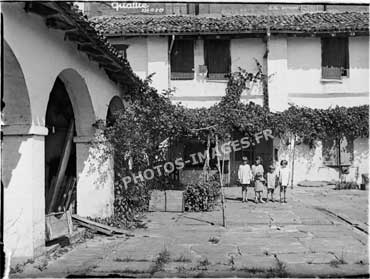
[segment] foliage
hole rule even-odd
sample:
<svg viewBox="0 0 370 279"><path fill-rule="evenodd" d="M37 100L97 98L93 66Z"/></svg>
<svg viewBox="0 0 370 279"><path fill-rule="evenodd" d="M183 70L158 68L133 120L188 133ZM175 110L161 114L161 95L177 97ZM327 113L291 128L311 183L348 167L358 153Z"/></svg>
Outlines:
<svg viewBox="0 0 370 279"><path fill-rule="evenodd" d="M206 182L201 181L196 184L191 184L187 185L184 194L185 211L193 211L197 212L202 211L209 211L213 209L217 203L221 193L220 183L217 179L213 178Z"/></svg>
<svg viewBox="0 0 370 279"><path fill-rule="evenodd" d="M131 183L126 190L122 182L123 177L157 166L166 160L167 150L160 147L164 140L168 140L169 145L174 144L180 139L185 141L187 137L196 138L205 144L209 136L214 140L216 134L221 141L229 135L248 135L253 140L252 135L265 129L271 129L274 135L283 138L294 136L300 137L304 142L312 144L316 139L324 139L329 137L340 138L344 136L355 138L360 136L367 137L369 133L368 129L369 109L368 105L350 108L338 107L326 109L314 109L305 107L291 106L283 112L272 113L268 108L257 105L252 102L245 104L240 101L240 96L245 89L259 82L263 83L265 92L268 78L262 71L262 66L257 62L258 71L254 74L241 69L230 75L226 90L226 94L219 103L209 108L190 109L178 104L172 104L170 98L172 91L166 91L160 94L150 86L151 75L145 80L130 86L130 95L125 97L130 104L117 114L114 123L108 127L100 127L104 130L104 134L110 145L109 150L104 150L105 154L114 154L115 180L115 217L121 221L130 222L136 219L138 214L146 210L149 197L148 193L149 189L178 189L182 185L174 185L174 181L169 176L157 175L154 179L137 184ZM217 188L214 182L204 184L188 185L185 193L187 210L209 210L218 193L212 191ZM129 168L130 157L133 163L132 169Z"/></svg>
<svg viewBox="0 0 370 279"><path fill-rule="evenodd" d="M334 190L343 190L356 189L356 190L360 189L359 185L355 182L339 182L337 183L336 184Z"/></svg>

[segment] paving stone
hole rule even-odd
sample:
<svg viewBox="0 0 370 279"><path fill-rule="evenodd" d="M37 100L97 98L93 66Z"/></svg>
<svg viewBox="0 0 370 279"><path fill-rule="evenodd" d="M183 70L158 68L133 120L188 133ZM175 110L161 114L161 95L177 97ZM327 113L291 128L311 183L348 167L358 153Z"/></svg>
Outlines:
<svg viewBox="0 0 370 279"><path fill-rule="evenodd" d="M182 213L153 212L146 215L147 228L134 231L135 236L130 238L111 238L100 236L80 244L56 260L50 260L45 270L41 271L33 265L26 266L25 271L12 277L62 277L79 274L89 276L105 277L110 274L118 275L131 270L132 274L124 274L124 276L146 277L151 276L149 271L159 253L167 248L171 259L165 266L165 271L159 271L154 274L155 277L173 277L177 275L218 277L253 276L250 272L258 268L262 271L276 266L276 257L286 265L290 276L334 276L338 277L368 274L368 235L335 217L323 213L315 208L321 207L344 216L367 226L367 198L355 191L345 192L326 189L324 195L320 189L302 189L296 188L289 192L289 203L285 205L278 203L257 204L251 203L246 204L233 200L226 200L226 229L221 226L221 211ZM225 188L226 195L240 197L240 188ZM332 262L342 258L348 263L333 266ZM216 245L208 241L213 237L220 239ZM205 264L205 258L209 263Z"/></svg>

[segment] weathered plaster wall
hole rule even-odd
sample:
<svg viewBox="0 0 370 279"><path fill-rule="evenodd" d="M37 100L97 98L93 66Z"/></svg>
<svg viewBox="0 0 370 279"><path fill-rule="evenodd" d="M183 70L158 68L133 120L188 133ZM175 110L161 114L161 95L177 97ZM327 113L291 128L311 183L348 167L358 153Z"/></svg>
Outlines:
<svg viewBox="0 0 370 279"><path fill-rule="evenodd" d="M304 144L296 145L295 149L294 170L294 180L293 184L295 185L299 182L304 180L329 181L339 181L339 173L337 169L325 166L323 162L322 149L322 141L315 142L315 147L311 148L307 145ZM367 138L357 138L354 142L354 159L352 164L350 167L350 173L347 177L347 181L356 181L356 173L358 167L358 177L357 182L361 184L361 173L368 173L369 147L369 143ZM287 145L279 139L275 137L274 142L274 148L278 148L278 157L277 168L279 162L284 159L288 161L288 166L292 169L292 145Z"/></svg>
<svg viewBox="0 0 370 279"><path fill-rule="evenodd" d="M113 189L113 168L105 168L108 178L95 192L93 187L94 177L87 170L91 154L85 151L89 149L94 130L92 124L98 119L106 119L108 105L113 96L120 96L119 89L95 63L89 61L85 53L78 51L76 45L68 41L64 41L64 32L47 28L42 17L24 11L24 3L2 3L2 10L4 17L4 34L5 40L15 57L9 56L10 61L15 59L19 66L17 72L7 72L4 81L6 110L3 120L3 125L4 136L2 158L2 179L5 187L4 200L5 247L9 250L14 251L13 256L17 259L29 258L39 255L45 243L44 159L44 137L48 132L45 126L45 117L49 95L55 81L58 76L63 80L72 103L76 121L77 139L84 144L77 144L77 195L79 200L77 212L86 215L106 217L112 213ZM17 114L22 108L23 103L29 106L28 119L20 118ZM22 72L24 79L24 86L20 87L21 76ZM17 94L24 91L28 94ZM21 91L14 92L18 87Z"/></svg>
<svg viewBox="0 0 370 279"><path fill-rule="evenodd" d="M42 254L45 243L45 223L44 178L44 134L46 131L39 130L39 135L32 134L18 135L10 135L4 136L2 146L2 180L4 184L4 241L6 251L16 258L13 263Z"/></svg>
<svg viewBox="0 0 370 279"><path fill-rule="evenodd" d="M369 37L349 37L349 64L350 62L349 76L342 78L341 82L324 82L321 78L321 42L320 38L288 38L288 81L285 88L288 91L289 101L298 105L307 106L318 108L325 108L336 105L350 107L369 103Z"/></svg>

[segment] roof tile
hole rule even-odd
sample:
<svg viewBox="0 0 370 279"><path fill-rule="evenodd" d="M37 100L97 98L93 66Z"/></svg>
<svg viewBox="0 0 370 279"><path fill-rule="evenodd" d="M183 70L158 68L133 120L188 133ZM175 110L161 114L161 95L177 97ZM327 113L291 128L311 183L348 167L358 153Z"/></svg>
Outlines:
<svg viewBox="0 0 370 279"><path fill-rule="evenodd" d="M263 15L241 15L214 17L187 15L170 15L160 16L156 15L150 16L146 15L142 16L101 16L90 19L91 22L95 24L95 27L107 36L148 34L197 33L222 33L265 32L269 25L271 33L278 32L335 32L364 31L368 33L369 29L369 12L349 12L339 13L319 12L317 13L312 13L289 15L275 15L271 16Z"/></svg>

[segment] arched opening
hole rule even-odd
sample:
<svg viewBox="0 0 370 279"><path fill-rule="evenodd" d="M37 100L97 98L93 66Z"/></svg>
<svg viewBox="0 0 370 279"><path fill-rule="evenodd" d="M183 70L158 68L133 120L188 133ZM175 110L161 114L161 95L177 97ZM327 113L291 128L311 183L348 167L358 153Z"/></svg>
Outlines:
<svg viewBox="0 0 370 279"><path fill-rule="evenodd" d="M114 96L111 100L109 104L106 119L106 126L108 127L112 127L115 123L117 120L119 112L123 110L124 108L124 106L121 98L117 96ZM113 156L113 164L114 178L115 180L118 179L114 170L114 163L115 159Z"/></svg>
<svg viewBox="0 0 370 279"><path fill-rule="evenodd" d="M111 100L109 104L106 119L106 125L109 127L114 125L118 116L119 111L123 110L124 108L124 106L121 98L117 96L114 96Z"/></svg>
<svg viewBox="0 0 370 279"><path fill-rule="evenodd" d="M5 125L30 125L32 121L31 114L31 110L29 96L22 69L15 55L10 47L4 39L3 43L4 55L4 89L2 98L3 102L2 107L2 120Z"/></svg>
<svg viewBox="0 0 370 279"><path fill-rule="evenodd" d="M78 202L78 196L85 197L84 193L81 194L81 185L85 187L86 168L89 155L90 139L94 134L95 129L93 125L96 120L89 91L84 79L78 72L73 69L66 69L61 72L56 79L51 90L46 112L45 120L45 124L49 131L45 139L45 209L46 213L57 212L69 210L73 213L78 213L77 203L79 208L86 206L90 202L85 198Z"/></svg>
<svg viewBox="0 0 370 279"><path fill-rule="evenodd" d="M58 212L70 209L74 212L76 211L76 155L76 147L73 142L73 138L76 134L75 127L75 117L71 101L68 95L65 85L62 80L58 77L55 82L50 94L46 113L45 124L49 131L48 135L45 138L45 207L46 213Z"/></svg>

